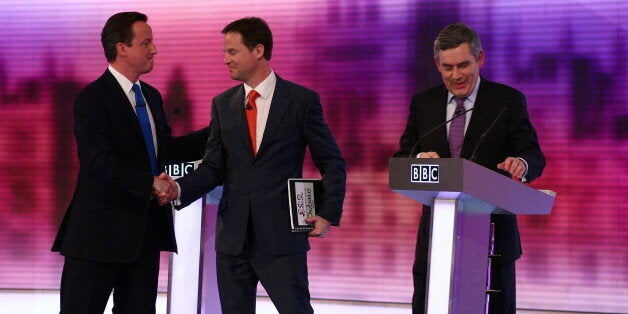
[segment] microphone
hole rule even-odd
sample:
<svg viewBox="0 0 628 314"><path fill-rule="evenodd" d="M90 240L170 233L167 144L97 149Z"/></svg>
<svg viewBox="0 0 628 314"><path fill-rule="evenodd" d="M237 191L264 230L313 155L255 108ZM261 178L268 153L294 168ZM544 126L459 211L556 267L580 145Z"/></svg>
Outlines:
<svg viewBox="0 0 628 314"><path fill-rule="evenodd" d="M471 156L469 160L473 162L477 159L477 158L476 154L479 148L481 143L496 123L500 118L506 108L506 106L504 106L499 113L486 130L482 133L475 146Z"/></svg>
<svg viewBox="0 0 628 314"><path fill-rule="evenodd" d="M460 113L453 116L453 117L446 121L440 124L434 128L427 132L422 136L417 141L412 148L408 157L414 157L414 151L418 145L419 144L421 143L423 139L448 123L474 109L474 107L472 107Z"/></svg>

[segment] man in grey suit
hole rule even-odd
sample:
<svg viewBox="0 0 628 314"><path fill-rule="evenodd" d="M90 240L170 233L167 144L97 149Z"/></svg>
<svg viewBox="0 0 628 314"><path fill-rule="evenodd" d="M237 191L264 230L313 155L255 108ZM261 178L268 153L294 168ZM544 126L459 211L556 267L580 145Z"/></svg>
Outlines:
<svg viewBox="0 0 628 314"><path fill-rule="evenodd" d="M484 62L484 55L479 36L472 29L461 23L456 23L443 29L438 35L434 44L434 60L444 83L415 94L412 98L407 124L400 141L400 147L394 157L443 158L465 158L516 180L528 182L540 176L545 165L545 160L538 143L537 135L529 119L525 96L519 91L511 87L489 81L478 74ZM495 225L495 251L500 257L493 260L491 288L502 291L490 297L490 313L515 313L515 260L521 256L521 247L515 215L492 215L491 220ZM420 222L413 271L414 286L413 313L425 313L426 278L431 214L431 209L424 205ZM454 135L456 128L461 132L458 137ZM452 123L442 124L453 117Z"/></svg>
<svg viewBox="0 0 628 314"><path fill-rule="evenodd" d="M157 176L168 162L195 160L202 158L208 134L208 128L180 137L173 137L164 112L161 95L156 89L139 79L140 75L151 72L157 51L146 15L136 12L121 12L110 17L103 28L101 39L109 67L99 78L81 90L74 101L74 129L80 166L74 195L61 224L52 249L61 253L65 258L61 282L60 313L103 313L113 289L114 313L155 313L158 280L160 251L177 251L170 206L160 206L153 194L155 189L164 189L164 183Z"/></svg>
<svg viewBox="0 0 628 314"><path fill-rule="evenodd" d="M232 79L244 82L214 97L212 102L210 132L203 160L196 171L177 180L181 192L162 199L162 203L179 197L174 204L183 207L219 185L223 185L223 194L218 209L216 247L219 294L223 313L255 313L256 283L261 282L279 313L312 313L308 286L307 257L306 253L310 248L307 237L324 237L330 226L339 224L345 192L346 173L344 160L324 119L319 97L314 91L282 79L273 72L269 65L273 44L271 30L261 18L252 17L234 21L223 29L225 62ZM288 178L301 178L306 147L309 148L313 162L321 173L324 188L321 205L316 207L316 215L307 219L315 228L307 234L291 232L287 187Z"/></svg>

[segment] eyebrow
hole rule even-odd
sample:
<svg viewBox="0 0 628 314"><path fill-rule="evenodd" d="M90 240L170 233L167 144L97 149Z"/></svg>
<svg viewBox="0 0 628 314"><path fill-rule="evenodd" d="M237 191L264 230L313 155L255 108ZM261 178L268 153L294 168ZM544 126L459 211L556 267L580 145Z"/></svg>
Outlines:
<svg viewBox="0 0 628 314"><path fill-rule="evenodd" d="M450 67L455 66L463 66L468 65L472 62L468 61L464 61L456 64L442 63L441 64L442 66L446 66Z"/></svg>

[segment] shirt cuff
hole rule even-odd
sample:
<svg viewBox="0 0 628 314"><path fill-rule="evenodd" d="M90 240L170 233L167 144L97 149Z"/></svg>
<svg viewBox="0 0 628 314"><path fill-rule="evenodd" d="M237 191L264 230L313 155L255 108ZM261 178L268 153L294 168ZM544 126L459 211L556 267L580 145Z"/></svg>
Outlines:
<svg viewBox="0 0 628 314"><path fill-rule="evenodd" d="M176 199L172 201L173 205L179 207L177 206L181 206L181 188L179 184L175 180L175 183L177 187L178 195Z"/></svg>
<svg viewBox="0 0 628 314"><path fill-rule="evenodd" d="M527 178L526 178L528 171L528 164L525 159L521 158L522 157L517 157L517 159L521 160L524 164L525 165L525 169L524 173L521 178L521 182L527 182Z"/></svg>

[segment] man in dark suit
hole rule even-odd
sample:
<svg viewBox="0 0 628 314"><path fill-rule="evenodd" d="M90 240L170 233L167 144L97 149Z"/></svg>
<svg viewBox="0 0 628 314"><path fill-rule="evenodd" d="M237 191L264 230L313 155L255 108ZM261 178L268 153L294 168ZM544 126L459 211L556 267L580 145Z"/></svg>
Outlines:
<svg viewBox="0 0 628 314"><path fill-rule="evenodd" d="M225 58L231 78L244 83L227 90L213 99L211 114L210 133L203 161L196 171L177 180L180 187L180 205L184 206L197 199L218 185L223 185L223 192L218 211L216 247L219 294L223 313L243 314L255 312L256 288L258 282L262 283L279 313L313 313L309 292L306 253L310 248L307 237L324 237L331 225L338 225L341 215L346 182L345 162L324 119L319 97L315 92L280 78L269 67L273 43L270 29L262 19L254 17L234 21L223 29ZM315 226L308 234L291 232L287 187L288 178L301 178L306 146L310 151L313 161L321 174L324 187L321 204L316 209L316 215L306 220ZM249 123L246 116L252 113L256 113Z"/></svg>
<svg viewBox="0 0 628 314"><path fill-rule="evenodd" d="M443 29L436 38L434 45L434 60L443 80L443 84L419 92L413 96L406 128L400 139L400 149L395 153L395 157L415 156L419 158L465 158L520 181L528 182L540 176L545 165L545 160L539 146L536 133L529 119L525 97L521 92L511 87L489 81L478 74L484 62L484 55L478 35L464 24L456 23ZM490 297L490 313L515 313L515 261L522 253L515 215L492 215L491 220L495 225L495 253L502 256L492 262L492 288L502 291ZM419 227L413 272L414 286L413 313L424 313L425 307L426 280L431 212L430 207L424 206ZM438 125L457 116L452 122L443 127ZM482 135L494 121L495 123L482 140ZM457 142L455 133L457 129L461 132Z"/></svg>
<svg viewBox="0 0 628 314"><path fill-rule="evenodd" d="M102 76L85 87L76 97L74 105L74 131L77 144L80 166L73 199L66 212L52 249L65 256L61 285L61 313L103 313L110 294L113 289L114 313L155 313L160 251L177 251L170 206L160 206L153 194L155 189L164 189L163 181L156 179L166 162L202 159L208 128L178 138L172 137L163 108L161 95L155 88L139 80L139 76L152 70L153 58L157 51L153 42L152 32L145 15L137 12L122 12L109 18L102 31L102 43L109 66ZM139 119L141 109L145 120Z"/></svg>

